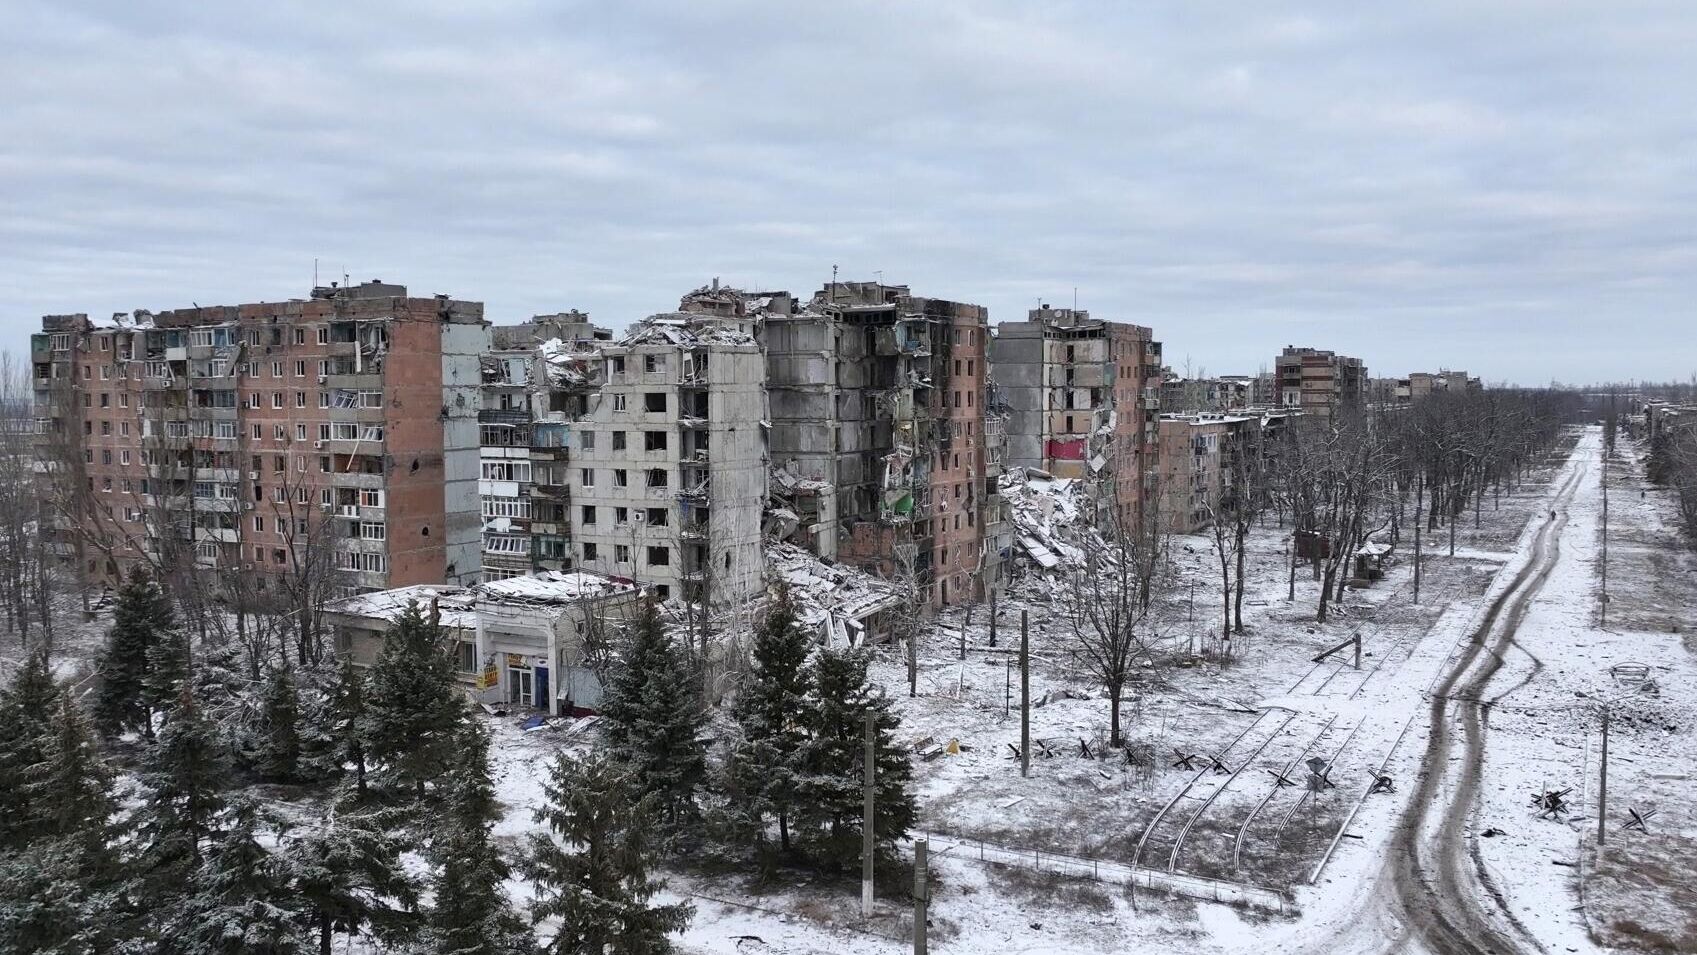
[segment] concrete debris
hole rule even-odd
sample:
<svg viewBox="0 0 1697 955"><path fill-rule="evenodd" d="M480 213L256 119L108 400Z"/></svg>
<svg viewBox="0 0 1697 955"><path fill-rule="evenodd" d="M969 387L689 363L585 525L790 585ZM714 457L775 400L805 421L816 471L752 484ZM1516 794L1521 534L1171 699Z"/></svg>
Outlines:
<svg viewBox="0 0 1697 955"><path fill-rule="evenodd" d="M1013 468L1001 477L999 484L1001 496L1006 503L1020 549L1043 570L1080 563L1084 557L1083 542L1095 533L1088 525L1087 492L1078 479L1056 479L1046 472L1033 468Z"/></svg>
<svg viewBox="0 0 1697 955"><path fill-rule="evenodd" d="M902 595L894 584L855 568L826 563L805 549L785 543L769 543L766 556L771 579L787 582L799 616L805 625L816 629L824 640L833 645L860 645L881 640L887 631L885 616L902 607Z"/></svg>
<svg viewBox="0 0 1697 955"><path fill-rule="evenodd" d="M706 344L755 345L756 339L747 320L723 319L707 314L679 312L656 314L632 325L620 343L625 346L659 344L691 348Z"/></svg>

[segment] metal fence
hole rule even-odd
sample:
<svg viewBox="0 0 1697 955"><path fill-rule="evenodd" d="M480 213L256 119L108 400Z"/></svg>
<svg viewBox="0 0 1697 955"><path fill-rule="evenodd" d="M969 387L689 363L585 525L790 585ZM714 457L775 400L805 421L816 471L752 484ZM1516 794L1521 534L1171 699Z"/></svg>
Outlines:
<svg viewBox="0 0 1697 955"><path fill-rule="evenodd" d="M927 832L914 832L909 837L928 839L931 858L954 858L1053 873L1063 876L1164 891L1191 898L1237 904L1280 913L1290 911L1290 903L1282 893L1272 889L1240 883L1132 866L1127 864L1037 849L992 845L980 840Z"/></svg>

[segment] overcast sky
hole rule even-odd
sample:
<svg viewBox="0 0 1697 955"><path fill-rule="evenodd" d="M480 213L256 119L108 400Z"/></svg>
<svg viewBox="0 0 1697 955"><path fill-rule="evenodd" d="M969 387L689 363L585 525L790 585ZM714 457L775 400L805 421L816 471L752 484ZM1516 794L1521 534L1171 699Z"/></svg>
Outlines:
<svg viewBox="0 0 1697 955"><path fill-rule="evenodd" d="M1594 2L1234 3L687 2L91 3L8 0L0 43L0 343L18 349L42 313L123 311L304 297L313 278L377 278L484 302L495 322L574 307L613 327L675 306L680 293L710 279L811 293L831 275L907 283L920 293L984 304L1000 322L1046 300L1153 326L1174 367L1251 373L1292 342L1359 354L1377 376L1445 366L1518 383L1691 376L1697 365L1697 2Z"/></svg>

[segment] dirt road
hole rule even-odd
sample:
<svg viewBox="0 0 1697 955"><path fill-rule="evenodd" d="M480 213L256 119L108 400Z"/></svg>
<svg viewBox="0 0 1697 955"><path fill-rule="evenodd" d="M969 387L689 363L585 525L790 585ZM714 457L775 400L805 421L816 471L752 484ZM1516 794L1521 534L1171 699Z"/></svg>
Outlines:
<svg viewBox="0 0 1697 955"><path fill-rule="evenodd" d="M1422 762L1426 770L1390 848L1380 891L1393 894L1404 929L1389 945L1389 951L1427 951L1444 955L1473 955L1535 952L1543 950L1508 909L1478 856L1476 838L1468 826L1476 805L1491 705L1520 686L1493 689L1491 683L1503 666L1505 654L1516 648L1516 628L1559 559L1559 540L1569 504L1586 468L1575 467L1554 498L1552 512L1534 534L1531 558L1489 608L1448 673L1434 689L1430 705L1431 730ZM1533 674L1540 667L1534 657Z"/></svg>

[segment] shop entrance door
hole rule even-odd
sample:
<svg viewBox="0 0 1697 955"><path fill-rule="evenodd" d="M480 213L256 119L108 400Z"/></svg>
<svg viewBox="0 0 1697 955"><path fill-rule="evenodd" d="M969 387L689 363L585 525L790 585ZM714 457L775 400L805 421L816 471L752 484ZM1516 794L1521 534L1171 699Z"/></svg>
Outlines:
<svg viewBox="0 0 1697 955"><path fill-rule="evenodd" d="M509 701L528 707L534 705L535 691L534 675L532 670L529 666L519 667L509 665L510 689Z"/></svg>

